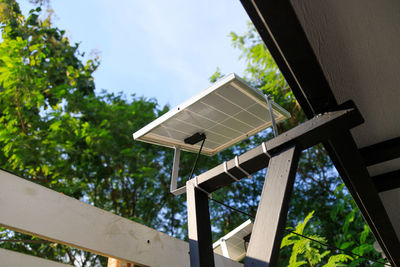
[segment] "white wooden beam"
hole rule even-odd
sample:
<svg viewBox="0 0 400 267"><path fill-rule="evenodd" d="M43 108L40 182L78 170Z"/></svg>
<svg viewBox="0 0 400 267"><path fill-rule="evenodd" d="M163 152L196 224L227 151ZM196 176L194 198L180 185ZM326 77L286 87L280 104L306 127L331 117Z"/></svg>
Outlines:
<svg viewBox="0 0 400 267"><path fill-rule="evenodd" d="M72 267L72 265L69 265L53 261L52 261L38 257L32 256L17 252L0 248L0 267L28 267L26 266L33 267Z"/></svg>
<svg viewBox="0 0 400 267"><path fill-rule="evenodd" d="M36 184L4 171L0 170L0 225L13 230L37 236L44 239L67 245L108 257L120 259L140 265L156 267L160 266L189 266L189 247L187 243L145 226L92 206ZM239 267L244 265L215 254L215 267Z"/></svg>

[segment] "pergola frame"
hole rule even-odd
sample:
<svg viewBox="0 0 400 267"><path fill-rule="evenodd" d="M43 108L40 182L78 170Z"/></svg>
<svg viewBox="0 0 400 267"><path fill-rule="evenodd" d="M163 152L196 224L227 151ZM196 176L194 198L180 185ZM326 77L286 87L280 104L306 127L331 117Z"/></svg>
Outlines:
<svg viewBox="0 0 400 267"><path fill-rule="evenodd" d="M289 202L295 178L298 161L301 151L319 143L335 138L345 132L363 122L363 118L353 103L349 102L339 107L338 110L319 115L296 127L254 148L238 157L240 164L237 168L234 159L224 163L186 182L187 198L190 258L191 267L214 267L208 199L209 194L220 188L243 178L249 173L253 173L268 166L268 169L246 257L245 266L276 266L281 241L286 220Z"/></svg>
<svg viewBox="0 0 400 267"><path fill-rule="evenodd" d="M296 14L290 0L240 0L289 85L307 117L312 118L317 114L336 109L338 105L331 88ZM369 175L367 168L368 161L363 160L369 158L374 162L385 161L399 157L400 146L399 137L391 140L359 150L350 132L346 130L339 135L323 142L328 153L348 189L392 266L400 266L400 242L376 189L373 180ZM387 146L386 142L391 143L395 147ZM392 175L387 174L388 180Z"/></svg>

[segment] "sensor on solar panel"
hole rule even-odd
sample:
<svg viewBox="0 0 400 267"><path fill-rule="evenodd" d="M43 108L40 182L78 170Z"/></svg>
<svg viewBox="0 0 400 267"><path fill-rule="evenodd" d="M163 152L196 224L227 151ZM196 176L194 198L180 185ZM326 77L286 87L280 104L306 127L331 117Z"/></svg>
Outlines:
<svg viewBox="0 0 400 267"><path fill-rule="evenodd" d="M257 90L249 86L243 79L233 73L224 77L202 92L158 118L133 134L133 138L136 140L168 147L175 149L171 183L171 193L178 195L186 192L186 187L177 188L180 154L181 150L212 156L236 143L249 137L271 126L278 122L290 117L291 114Z"/></svg>

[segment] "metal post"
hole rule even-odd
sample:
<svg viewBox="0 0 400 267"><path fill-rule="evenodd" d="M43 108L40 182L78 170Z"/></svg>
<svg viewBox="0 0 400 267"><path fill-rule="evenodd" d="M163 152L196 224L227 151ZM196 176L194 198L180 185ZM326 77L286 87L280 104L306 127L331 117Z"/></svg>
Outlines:
<svg viewBox="0 0 400 267"><path fill-rule="evenodd" d="M180 147L176 146L175 148L174 146L174 155L173 166L172 170L171 179L170 192L172 192L177 189L178 177L179 170L180 154Z"/></svg>
<svg viewBox="0 0 400 267"><path fill-rule="evenodd" d="M274 116L272 107L271 102L272 101L269 95L265 95L265 98L267 102L269 110L271 120L272 124L272 127L274 134L275 137L278 136L278 132Z"/></svg>
<svg viewBox="0 0 400 267"><path fill-rule="evenodd" d="M187 181L186 185L187 193L187 203L188 225L190 256L190 267L214 267L214 256L212 244L211 226L208 202L208 195L197 187L195 183L196 179L197 178Z"/></svg>
<svg viewBox="0 0 400 267"><path fill-rule="evenodd" d="M177 188L179 175L179 171L180 155L180 147L176 145L174 153L174 158L172 172L171 177L170 192L175 195L180 195L186 192L186 186L180 187L182 188Z"/></svg>
<svg viewBox="0 0 400 267"><path fill-rule="evenodd" d="M270 161L258 208L252 232L245 262L245 267L263 267L276 266L281 242L285 225L289 202L295 177L300 151L296 146L294 146L272 157Z"/></svg>

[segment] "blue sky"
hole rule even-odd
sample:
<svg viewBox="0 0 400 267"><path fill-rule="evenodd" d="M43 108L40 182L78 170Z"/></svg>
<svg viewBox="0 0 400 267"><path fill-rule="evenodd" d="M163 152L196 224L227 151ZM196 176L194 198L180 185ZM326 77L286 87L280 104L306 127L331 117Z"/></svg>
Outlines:
<svg viewBox="0 0 400 267"><path fill-rule="evenodd" d="M80 50L90 54L91 50L100 52L101 64L95 75L95 79L97 90L105 89L114 92L122 91L127 95L134 93L138 96L157 99L160 105L169 104L174 107L210 85L208 79L215 71L218 66L225 75L233 71L242 76L245 66L245 62L238 59L240 55L239 51L233 48L228 34L232 31L242 33L246 30L248 18L239 0L209 0L195 1L173 0L169 1L161 0L67 0L52 0L50 3L56 14L54 24L65 30L71 41L81 43ZM25 14L29 10L30 6L27 0L22 0L21 4Z"/></svg>

